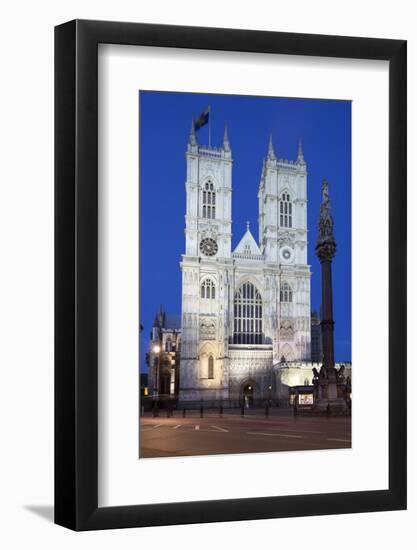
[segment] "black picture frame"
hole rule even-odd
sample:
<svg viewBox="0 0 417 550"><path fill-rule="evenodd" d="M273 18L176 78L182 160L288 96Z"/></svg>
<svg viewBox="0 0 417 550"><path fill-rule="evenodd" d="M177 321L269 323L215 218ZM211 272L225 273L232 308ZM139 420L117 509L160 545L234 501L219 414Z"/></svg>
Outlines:
<svg viewBox="0 0 417 550"><path fill-rule="evenodd" d="M406 41L212 28L205 28L97 21L75 20L55 27L55 523L76 530L86 530L333 514L406 509L406 112ZM389 61L389 342L396 342L389 350L389 488L385 490L269 497L111 507L98 507L98 312L98 44L117 44L346 58L384 60Z"/></svg>

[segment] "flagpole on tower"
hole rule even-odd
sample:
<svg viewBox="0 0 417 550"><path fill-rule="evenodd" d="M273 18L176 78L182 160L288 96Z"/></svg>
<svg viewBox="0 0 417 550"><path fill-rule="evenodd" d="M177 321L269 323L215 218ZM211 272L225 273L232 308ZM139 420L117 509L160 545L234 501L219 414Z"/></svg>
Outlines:
<svg viewBox="0 0 417 550"><path fill-rule="evenodd" d="M211 105L209 105L208 108L209 115L208 120L209 126L208 130L209 136L209 148L211 148Z"/></svg>

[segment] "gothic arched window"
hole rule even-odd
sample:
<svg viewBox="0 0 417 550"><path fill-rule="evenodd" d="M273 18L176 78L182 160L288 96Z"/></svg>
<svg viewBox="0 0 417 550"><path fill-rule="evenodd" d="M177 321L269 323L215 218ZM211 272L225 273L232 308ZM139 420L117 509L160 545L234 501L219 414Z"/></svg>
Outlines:
<svg viewBox="0 0 417 550"><path fill-rule="evenodd" d="M290 196L286 191L281 196L279 203L280 219L280 227L287 227L292 228L292 204Z"/></svg>
<svg viewBox="0 0 417 550"><path fill-rule="evenodd" d="M214 379L214 360L212 355L210 355L208 359L208 379Z"/></svg>
<svg viewBox="0 0 417 550"><path fill-rule="evenodd" d="M280 290L280 301L283 302L292 302L293 298L293 293L291 288L288 283L283 283Z"/></svg>
<svg viewBox="0 0 417 550"><path fill-rule="evenodd" d="M234 344L262 344L262 299L260 293L253 284L246 282L236 292L234 300Z"/></svg>
<svg viewBox="0 0 417 550"><path fill-rule="evenodd" d="M205 279L201 285L201 298L204 299L215 299L215 285L213 281L211 279L207 278L208 279Z"/></svg>
<svg viewBox="0 0 417 550"><path fill-rule="evenodd" d="M203 190L202 209L202 218L215 219L216 201L216 193L214 190L214 186L212 181L206 182Z"/></svg>

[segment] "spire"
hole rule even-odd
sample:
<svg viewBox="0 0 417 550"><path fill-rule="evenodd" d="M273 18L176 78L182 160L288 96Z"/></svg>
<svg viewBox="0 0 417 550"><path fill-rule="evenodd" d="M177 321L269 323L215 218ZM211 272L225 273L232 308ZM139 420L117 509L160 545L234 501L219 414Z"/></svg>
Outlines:
<svg viewBox="0 0 417 550"><path fill-rule="evenodd" d="M250 230L250 221L246 221L246 231L249 232Z"/></svg>
<svg viewBox="0 0 417 550"><path fill-rule="evenodd" d="M230 144L228 134L228 130L227 125L225 125L223 143L223 148L226 152L230 152Z"/></svg>
<svg viewBox="0 0 417 550"><path fill-rule="evenodd" d="M194 115L192 118L192 122L189 137L189 144L194 146L198 144L197 143L195 128L195 124Z"/></svg>
<svg viewBox="0 0 417 550"><path fill-rule="evenodd" d="M300 139L299 138L298 147L297 164L304 165L305 165L305 163L302 146L302 140Z"/></svg>
<svg viewBox="0 0 417 550"><path fill-rule="evenodd" d="M164 314L163 309L161 304L159 307L159 308L156 313L153 326L161 328L163 325L163 318Z"/></svg>
<svg viewBox="0 0 417 550"><path fill-rule="evenodd" d="M272 133L271 131L269 139L268 152L268 158L271 160L275 160L276 158L274 150L273 142L272 137Z"/></svg>

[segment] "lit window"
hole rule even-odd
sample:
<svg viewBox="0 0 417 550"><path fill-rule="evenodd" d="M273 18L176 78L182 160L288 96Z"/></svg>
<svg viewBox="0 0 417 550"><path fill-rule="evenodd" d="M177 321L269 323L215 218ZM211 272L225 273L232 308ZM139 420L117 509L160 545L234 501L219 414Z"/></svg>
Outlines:
<svg viewBox="0 0 417 550"><path fill-rule="evenodd" d="M211 279L207 278L208 279L205 279L201 285L201 298L204 299L215 299L215 285L213 281Z"/></svg>
<svg viewBox="0 0 417 550"><path fill-rule="evenodd" d="M262 344L262 301L260 293L253 284L247 282L242 285L235 294L234 303L234 344Z"/></svg>
<svg viewBox="0 0 417 550"><path fill-rule="evenodd" d="M280 227L287 227L292 228L292 204L289 193L284 192L280 199L280 204L279 208L280 212Z"/></svg>
<svg viewBox="0 0 417 550"><path fill-rule="evenodd" d="M203 218L215 219L216 215L216 194L214 190L214 186L212 182L208 181L205 185L203 190L202 205L202 214Z"/></svg>
<svg viewBox="0 0 417 550"><path fill-rule="evenodd" d="M208 379L214 379L214 361L213 356L209 356L208 363Z"/></svg>
<svg viewBox="0 0 417 550"><path fill-rule="evenodd" d="M293 295L291 287L287 283L283 283L281 287L280 294L280 301L283 302L292 302L293 298Z"/></svg>

